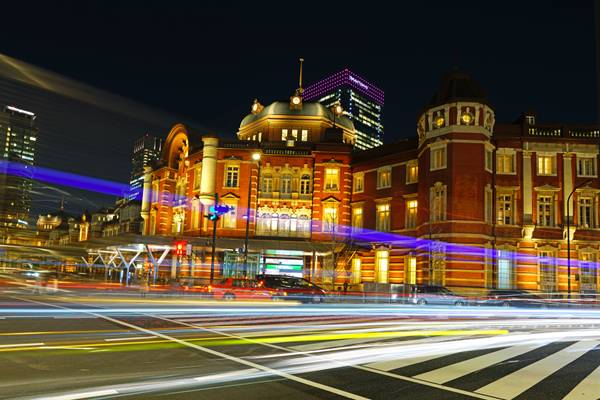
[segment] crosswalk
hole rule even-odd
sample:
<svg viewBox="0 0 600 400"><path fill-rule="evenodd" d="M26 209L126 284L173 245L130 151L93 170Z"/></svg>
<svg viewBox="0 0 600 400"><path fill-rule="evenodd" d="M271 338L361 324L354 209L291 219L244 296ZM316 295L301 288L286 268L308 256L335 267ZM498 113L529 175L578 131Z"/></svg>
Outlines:
<svg viewBox="0 0 600 400"><path fill-rule="evenodd" d="M423 356L387 360L364 364L370 369L387 372L392 372L431 384L445 385L451 388L462 389L491 398L507 400L518 399L531 399L596 400L600 399L600 340L580 340L582 341L556 343L548 342L528 343L497 349L492 349L488 352L451 363L444 362L444 359L460 357L460 353L445 352ZM474 382L485 383L479 386L474 386ZM493 381L486 383L491 376ZM581 359L585 354L586 360Z"/></svg>

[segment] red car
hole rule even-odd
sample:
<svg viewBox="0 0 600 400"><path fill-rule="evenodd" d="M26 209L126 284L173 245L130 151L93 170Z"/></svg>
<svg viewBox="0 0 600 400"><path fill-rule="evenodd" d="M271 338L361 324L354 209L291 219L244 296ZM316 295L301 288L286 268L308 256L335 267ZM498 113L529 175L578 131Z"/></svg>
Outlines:
<svg viewBox="0 0 600 400"><path fill-rule="evenodd" d="M215 299L228 300L233 300L237 299L246 300L270 300L273 298L274 292L264 287L263 283L256 280L240 278L226 278L220 282L212 285L212 294Z"/></svg>

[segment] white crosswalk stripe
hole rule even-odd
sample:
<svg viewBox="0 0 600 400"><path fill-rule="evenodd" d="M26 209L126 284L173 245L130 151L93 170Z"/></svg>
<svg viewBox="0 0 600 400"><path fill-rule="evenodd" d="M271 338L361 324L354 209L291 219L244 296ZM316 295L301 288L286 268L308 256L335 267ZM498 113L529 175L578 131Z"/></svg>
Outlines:
<svg viewBox="0 0 600 400"><path fill-rule="evenodd" d="M510 347L503 349L477 357L421 374L414 376L416 378L436 383L442 384L491 366L501 362L531 351L546 344L547 343L537 343Z"/></svg>
<svg viewBox="0 0 600 400"><path fill-rule="evenodd" d="M477 390L475 392L505 399L512 399L537 384L545 378L564 367L598 345L600 341L594 341L590 340L577 342L555 353L506 376Z"/></svg>

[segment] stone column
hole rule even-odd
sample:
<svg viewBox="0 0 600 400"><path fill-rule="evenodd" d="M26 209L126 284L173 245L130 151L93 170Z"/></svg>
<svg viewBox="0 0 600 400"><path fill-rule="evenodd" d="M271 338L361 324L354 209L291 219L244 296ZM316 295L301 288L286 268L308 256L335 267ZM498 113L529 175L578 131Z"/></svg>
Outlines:
<svg viewBox="0 0 600 400"><path fill-rule="evenodd" d="M148 223L149 213L151 204L150 204L152 196L151 195L152 187L151 180L151 176L152 168L147 165L144 169L144 176L143 185L142 200L141 209L140 213L143 220L143 224L142 235L149 234Z"/></svg>
<svg viewBox="0 0 600 400"><path fill-rule="evenodd" d="M522 155L523 163L523 170L522 174L523 184L523 225L533 225L532 209L533 205L532 196L532 182L531 159L531 152L527 151L523 151Z"/></svg>
<svg viewBox="0 0 600 400"><path fill-rule="evenodd" d="M209 206L213 204L216 187L217 154L218 138L211 136L204 136L202 139L204 144L201 175L200 198L201 203L205 206Z"/></svg>

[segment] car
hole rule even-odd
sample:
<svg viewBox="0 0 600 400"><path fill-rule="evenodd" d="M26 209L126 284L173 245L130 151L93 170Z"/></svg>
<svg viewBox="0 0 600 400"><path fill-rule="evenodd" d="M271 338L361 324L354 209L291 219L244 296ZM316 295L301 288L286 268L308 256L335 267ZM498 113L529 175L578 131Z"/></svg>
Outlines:
<svg viewBox="0 0 600 400"><path fill-rule="evenodd" d="M488 292L486 296L477 302L478 305L487 306L520 307L547 308L550 304L553 304L546 299L533 293L524 290L514 289L493 289Z"/></svg>
<svg viewBox="0 0 600 400"><path fill-rule="evenodd" d="M212 285L210 289L214 299L229 300L229 301L238 299L245 300L272 300L275 292L264 287L264 285L258 280L242 278L226 278L221 281Z"/></svg>
<svg viewBox="0 0 600 400"><path fill-rule="evenodd" d="M443 286L429 285L414 285L409 288L408 299L409 303L420 305L445 305L464 306L468 305L468 300L464 297L456 294Z"/></svg>
<svg viewBox="0 0 600 400"><path fill-rule="evenodd" d="M325 290L311 282L303 278L285 275L274 275L262 274L255 276L257 280L263 283L266 288L276 291L275 299L284 300L297 300L306 303L323 303L326 295L327 294Z"/></svg>

